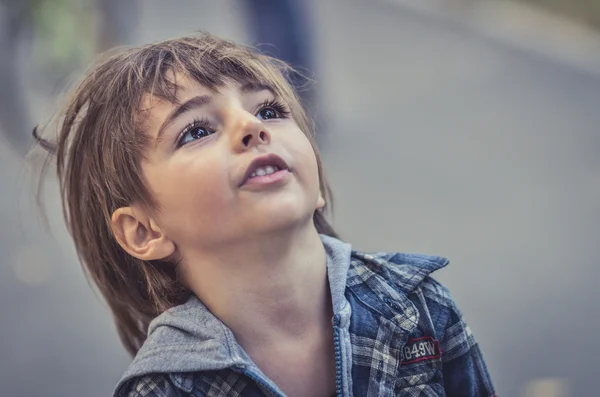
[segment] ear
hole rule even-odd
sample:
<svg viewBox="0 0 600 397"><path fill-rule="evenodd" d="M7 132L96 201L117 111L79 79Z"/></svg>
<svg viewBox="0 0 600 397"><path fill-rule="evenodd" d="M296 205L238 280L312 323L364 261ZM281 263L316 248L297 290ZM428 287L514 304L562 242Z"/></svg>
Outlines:
<svg viewBox="0 0 600 397"><path fill-rule="evenodd" d="M111 226L113 233L121 247L131 255L139 259L147 261L154 260L162 260L171 256L175 251L175 245L166 235L145 210L136 206L130 206L126 207L122 207L114 211L111 220Z"/></svg>
<svg viewBox="0 0 600 397"><path fill-rule="evenodd" d="M322 194L320 193L319 192L318 202L317 200L317 205L316 209L322 209L326 204L326 202Z"/></svg>

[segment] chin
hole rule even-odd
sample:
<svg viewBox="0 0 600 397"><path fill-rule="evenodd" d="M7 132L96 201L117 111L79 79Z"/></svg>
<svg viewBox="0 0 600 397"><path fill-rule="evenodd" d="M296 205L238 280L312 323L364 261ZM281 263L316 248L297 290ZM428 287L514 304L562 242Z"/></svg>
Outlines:
<svg viewBox="0 0 600 397"><path fill-rule="evenodd" d="M259 232L269 233L279 231L292 230L308 223L312 222L312 220L315 209L307 206L303 203L284 203L280 202L276 204L267 206L261 210L253 214Z"/></svg>

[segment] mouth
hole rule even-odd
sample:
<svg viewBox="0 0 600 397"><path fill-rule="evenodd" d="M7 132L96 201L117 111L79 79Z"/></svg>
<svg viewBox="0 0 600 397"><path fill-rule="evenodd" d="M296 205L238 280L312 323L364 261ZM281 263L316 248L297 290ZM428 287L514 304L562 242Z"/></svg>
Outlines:
<svg viewBox="0 0 600 397"><path fill-rule="evenodd" d="M283 159L279 156L275 154L266 154L268 155L263 155L256 158L250 163L239 186L242 186L254 178L259 178L275 174L281 171L286 171L291 172L291 170Z"/></svg>

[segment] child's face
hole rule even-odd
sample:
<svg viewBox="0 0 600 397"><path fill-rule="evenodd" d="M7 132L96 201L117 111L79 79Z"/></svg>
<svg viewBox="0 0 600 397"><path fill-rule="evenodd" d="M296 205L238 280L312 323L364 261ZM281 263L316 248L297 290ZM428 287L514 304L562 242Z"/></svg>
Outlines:
<svg viewBox="0 0 600 397"><path fill-rule="evenodd" d="M145 130L151 139L146 159L141 166L150 192L160 208L153 216L162 230L180 251L218 249L262 235L311 222L314 211L324 205L320 192L316 157L309 140L287 113L288 107L268 89L236 83L228 84L215 93L187 78L178 92L178 105L157 99L148 99L145 104L146 121ZM248 179L252 162L259 157L271 154L278 157L266 161L283 169L271 175ZM257 173L273 171L267 167Z"/></svg>

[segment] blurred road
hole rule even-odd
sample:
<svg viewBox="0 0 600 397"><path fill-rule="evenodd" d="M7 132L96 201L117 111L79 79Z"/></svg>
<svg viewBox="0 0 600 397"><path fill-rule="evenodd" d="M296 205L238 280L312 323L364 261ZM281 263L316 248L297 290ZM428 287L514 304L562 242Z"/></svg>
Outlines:
<svg viewBox="0 0 600 397"><path fill-rule="evenodd" d="M342 235L358 249L424 252L450 257L451 265L437 275L452 291L481 344L500 396L519 396L533 378L563 378L573 397L595 396L600 349L595 342L600 315L595 288L600 275L598 263L600 227L600 78L493 40L459 24L384 3L360 0L314 1L320 66L319 80L329 121L324 152L326 166L337 200L335 223ZM106 311L85 283L62 223L53 183L49 182L48 209L54 237L45 232L31 197L31 175L0 142L0 366L0 396L37 397L107 397L128 363ZM234 1L223 2L180 0L176 8L158 0L145 0L137 42L160 39L201 28L229 38L245 41L244 26ZM49 100L35 95L36 109L47 109Z"/></svg>

